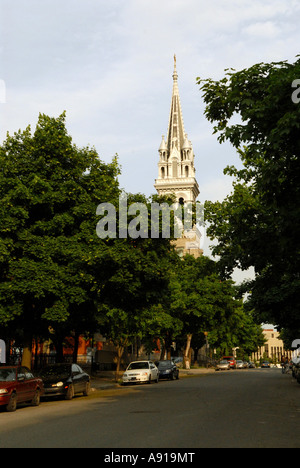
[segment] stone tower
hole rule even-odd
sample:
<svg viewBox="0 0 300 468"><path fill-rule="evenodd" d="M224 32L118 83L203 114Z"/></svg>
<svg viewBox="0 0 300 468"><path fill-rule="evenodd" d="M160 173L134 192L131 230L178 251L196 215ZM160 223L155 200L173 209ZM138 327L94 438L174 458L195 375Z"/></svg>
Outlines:
<svg viewBox="0 0 300 468"><path fill-rule="evenodd" d="M159 149L158 175L154 186L159 195L175 194L177 202L181 204L195 203L200 191L195 175L194 159L195 157L192 145L185 131L179 94L178 83L178 76L176 66L176 56L174 56L173 86L169 119L167 138L163 137ZM182 233L182 237L176 241L176 248L179 255L183 255L188 252L196 257L200 256L203 252L200 248L200 241L201 235L196 226L192 229L186 230Z"/></svg>

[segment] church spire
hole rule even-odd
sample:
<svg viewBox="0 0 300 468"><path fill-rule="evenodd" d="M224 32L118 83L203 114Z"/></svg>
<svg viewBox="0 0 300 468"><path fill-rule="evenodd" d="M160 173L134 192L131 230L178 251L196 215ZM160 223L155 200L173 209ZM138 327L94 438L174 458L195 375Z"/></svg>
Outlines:
<svg viewBox="0 0 300 468"><path fill-rule="evenodd" d="M179 94L178 81L178 75L176 67L176 55L174 55L174 61L173 82L173 89L172 93L171 106L169 118L169 122L167 138L167 147L170 155L173 149L180 151L184 140L185 133L180 100Z"/></svg>
<svg viewBox="0 0 300 468"><path fill-rule="evenodd" d="M155 182L155 188L159 194L164 194L171 193L175 194L178 201L191 202L195 201L199 193L199 189L198 184L195 178L194 157L193 149L185 131L179 94L178 83L178 76L176 64L176 55L174 55L173 86L167 136L166 141L163 135L159 150L160 159L159 162L159 175Z"/></svg>

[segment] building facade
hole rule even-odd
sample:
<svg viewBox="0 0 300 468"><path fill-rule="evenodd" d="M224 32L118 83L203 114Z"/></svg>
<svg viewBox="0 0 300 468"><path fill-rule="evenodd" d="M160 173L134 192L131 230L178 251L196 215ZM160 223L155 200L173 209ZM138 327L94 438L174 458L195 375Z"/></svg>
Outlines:
<svg viewBox="0 0 300 468"><path fill-rule="evenodd" d="M287 357L291 360L292 351L284 349L284 344L280 337L278 332L272 328L268 329L264 329L263 332L266 342L264 346L258 348L257 352L252 354L252 359L258 361L264 359L270 360L274 363L280 363L282 357Z"/></svg>

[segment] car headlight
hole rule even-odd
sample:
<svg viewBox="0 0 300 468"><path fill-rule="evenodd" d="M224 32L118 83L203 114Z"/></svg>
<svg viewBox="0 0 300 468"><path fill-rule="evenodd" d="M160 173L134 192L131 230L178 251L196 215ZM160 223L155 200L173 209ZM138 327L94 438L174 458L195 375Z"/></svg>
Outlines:
<svg viewBox="0 0 300 468"><path fill-rule="evenodd" d="M0 394L7 394L8 392L8 390L3 388L4 389L0 389Z"/></svg>
<svg viewBox="0 0 300 468"><path fill-rule="evenodd" d="M52 387L62 387L64 385L62 381L61 381L57 382L57 383L52 385Z"/></svg>

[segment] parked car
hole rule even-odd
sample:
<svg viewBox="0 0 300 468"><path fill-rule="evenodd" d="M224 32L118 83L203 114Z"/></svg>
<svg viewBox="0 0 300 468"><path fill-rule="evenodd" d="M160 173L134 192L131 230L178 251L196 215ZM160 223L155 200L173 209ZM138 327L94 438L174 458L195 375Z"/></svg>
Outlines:
<svg viewBox="0 0 300 468"><path fill-rule="evenodd" d="M216 366L216 371L221 370L230 370L230 364L228 360L221 360Z"/></svg>
<svg viewBox="0 0 300 468"><path fill-rule="evenodd" d="M35 377L31 371L27 367L21 366L0 366L0 405L5 406L7 411L11 412L16 410L19 403L30 402L34 406L38 406L40 403L40 398L44 393L43 379Z"/></svg>
<svg viewBox="0 0 300 468"><path fill-rule="evenodd" d="M175 357L171 359L173 360L173 361L177 367L182 367L183 365L183 357Z"/></svg>
<svg viewBox="0 0 300 468"><path fill-rule="evenodd" d="M299 360L292 360L292 374L293 378L295 378L300 384L300 362L297 361Z"/></svg>
<svg viewBox="0 0 300 468"><path fill-rule="evenodd" d="M234 357L232 356L224 356L223 355L222 360L227 360L230 364L230 368L236 368L236 361Z"/></svg>
<svg viewBox="0 0 300 468"><path fill-rule="evenodd" d="M248 366L250 368L255 368L255 363L251 361L249 361Z"/></svg>
<svg viewBox="0 0 300 468"><path fill-rule="evenodd" d="M156 365L159 371L159 379L163 379L166 378L171 380L178 379L179 379L179 370L178 368L172 360L162 360L164 361L159 361L155 362Z"/></svg>
<svg viewBox="0 0 300 468"><path fill-rule="evenodd" d="M237 360L236 363L236 368L239 369L243 369L244 367L244 362L241 360Z"/></svg>
<svg viewBox="0 0 300 468"><path fill-rule="evenodd" d="M153 381L158 382L159 378L159 370L152 361L132 361L128 366L123 375L122 380L122 384L133 383L149 383L149 384Z"/></svg>
<svg viewBox="0 0 300 468"><path fill-rule="evenodd" d="M270 363L266 361L264 361L263 363L262 361L261 368L270 368Z"/></svg>
<svg viewBox="0 0 300 468"><path fill-rule="evenodd" d="M247 361L243 361L243 366L244 368L248 368L249 366L248 362Z"/></svg>
<svg viewBox="0 0 300 468"><path fill-rule="evenodd" d="M82 369L78 364L66 364L55 364L44 367L39 374L43 381L45 391L44 396L49 397L62 396L67 400L71 400L76 393L83 393L86 397L90 392L90 376L85 372Z"/></svg>

